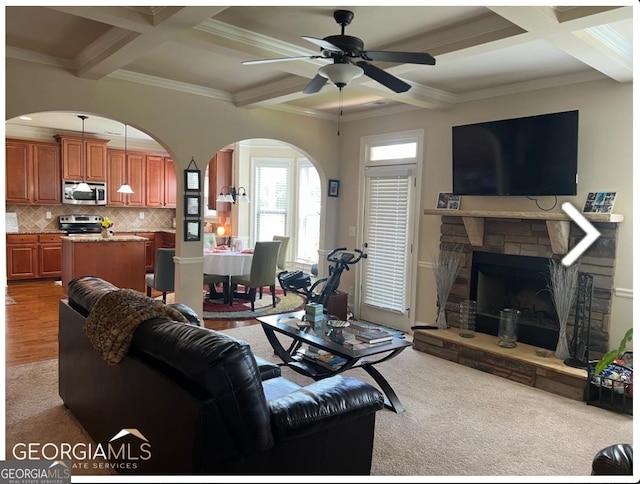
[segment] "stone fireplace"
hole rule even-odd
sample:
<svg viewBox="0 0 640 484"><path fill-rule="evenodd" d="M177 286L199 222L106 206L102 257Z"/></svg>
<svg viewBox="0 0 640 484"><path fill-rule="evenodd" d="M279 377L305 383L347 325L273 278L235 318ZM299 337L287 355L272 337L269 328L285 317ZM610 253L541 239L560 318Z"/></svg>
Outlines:
<svg viewBox="0 0 640 484"><path fill-rule="evenodd" d="M490 212L470 212L449 210L441 219L440 244L445 250L461 243L464 253L459 273L446 305L448 326L458 327L459 323L459 303L466 298L478 300L477 331L496 335L499 318L499 310L505 307L520 309L522 313L519 340L540 348L555 349L558 335L558 324L556 312L547 288L549 257L561 257L584 237L584 232L563 214L554 213ZM613 284L619 218L613 214L589 214L590 220L602 235L578 260L579 270L594 275L594 285L590 337L590 355L596 358L608 350L609 324ZM573 332L573 311L569 318L567 333L569 341ZM425 213L441 215L442 210L425 211Z"/></svg>

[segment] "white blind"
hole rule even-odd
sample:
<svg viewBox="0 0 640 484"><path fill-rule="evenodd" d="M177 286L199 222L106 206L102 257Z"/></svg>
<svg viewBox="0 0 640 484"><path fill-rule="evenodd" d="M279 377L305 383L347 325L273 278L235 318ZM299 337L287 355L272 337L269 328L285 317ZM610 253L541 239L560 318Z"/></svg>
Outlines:
<svg viewBox="0 0 640 484"><path fill-rule="evenodd" d="M289 169L288 165L275 166L257 165L255 173L255 202L256 210L255 227L256 241L272 240L273 235L282 235L287 234L289 203Z"/></svg>
<svg viewBox="0 0 640 484"><path fill-rule="evenodd" d="M366 172L367 193L366 218L367 235L365 234L367 245L366 251L368 255L366 262L365 284L363 295L364 304L383 309L402 313L406 312L407 273L406 268L409 257L409 207L411 183L411 168L401 167L370 168Z"/></svg>

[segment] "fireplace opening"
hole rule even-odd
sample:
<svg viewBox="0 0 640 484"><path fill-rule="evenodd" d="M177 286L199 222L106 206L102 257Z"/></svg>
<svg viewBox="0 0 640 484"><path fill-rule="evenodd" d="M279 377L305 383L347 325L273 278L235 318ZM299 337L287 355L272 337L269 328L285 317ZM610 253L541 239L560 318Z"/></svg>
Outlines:
<svg viewBox="0 0 640 484"><path fill-rule="evenodd" d="M517 309L521 312L518 327L518 341L541 348L555 350L558 341L559 329L558 317L548 288L549 266L549 259L544 257L514 255L477 251L472 253L472 262L470 278L470 299L477 300L476 331L497 336L501 309L507 308Z"/></svg>

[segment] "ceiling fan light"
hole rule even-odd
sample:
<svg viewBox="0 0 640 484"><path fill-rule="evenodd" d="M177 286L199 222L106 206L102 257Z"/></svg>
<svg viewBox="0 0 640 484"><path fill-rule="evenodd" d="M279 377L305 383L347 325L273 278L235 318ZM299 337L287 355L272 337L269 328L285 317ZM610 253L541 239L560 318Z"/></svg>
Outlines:
<svg viewBox="0 0 640 484"><path fill-rule="evenodd" d="M121 185L121 186L117 191L118 193L129 194L133 194L134 192L131 187L130 185L125 183L126 184Z"/></svg>
<svg viewBox="0 0 640 484"><path fill-rule="evenodd" d="M364 72L362 68L356 65L349 63L338 63L324 66L319 69L317 73L326 78L339 88L343 87L353 80L363 75Z"/></svg>
<svg viewBox="0 0 640 484"><path fill-rule="evenodd" d="M85 182L81 182L75 187L74 192L76 191L79 192L91 192L92 190L90 186Z"/></svg>

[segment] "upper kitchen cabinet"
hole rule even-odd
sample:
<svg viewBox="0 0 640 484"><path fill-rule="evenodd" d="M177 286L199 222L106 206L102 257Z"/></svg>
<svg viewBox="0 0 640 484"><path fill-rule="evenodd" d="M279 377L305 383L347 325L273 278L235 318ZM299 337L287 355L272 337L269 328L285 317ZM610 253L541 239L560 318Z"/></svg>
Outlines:
<svg viewBox="0 0 640 484"><path fill-rule="evenodd" d="M176 208L177 179L175 169L175 164L172 158L166 157L164 159L164 206L170 208Z"/></svg>
<svg viewBox="0 0 640 484"><path fill-rule="evenodd" d="M109 149L107 156L108 161L107 166L107 187L108 193L107 204L110 206L145 206L145 154L127 152L127 163L125 163L125 152L122 150L115 150ZM126 180L133 190L134 194L124 194L117 192L119 188L125 181L125 168L127 172Z"/></svg>
<svg viewBox="0 0 640 484"><path fill-rule="evenodd" d="M227 194L229 189L232 184L232 166L233 150L221 150L209 161L209 188L208 207L210 210L225 211L231 211L231 202L217 202L216 200L219 194L223 192L223 187L226 187L223 194Z"/></svg>
<svg viewBox="0 0 640 484"><path fill-rule="evenodd" d="M23 204L56 205L61 203L61 179L59 150L58 145L52 143L32 142L7 139L6 144L6 167L5 186L7 203Z"/></svg>
<svg viewBox="0 0 640 484"><path fill-rule="evenodd" d="M83 180L89 182L96 181L103 182L107 182L107 146L108 140L92 139L84 139L84 151L82 138L70 136L56 135L55 138L59 141L62 158L62 179L67 180ZM83 151L85 156L84 164L83 161Z"/></svg>
<svg viewBox="0 0 640 484"><path fill-rule="evenodd" d="M163 156L155 155L146 155L146 205L149 207L164 207L165 175L165 162Z"/></svg>

